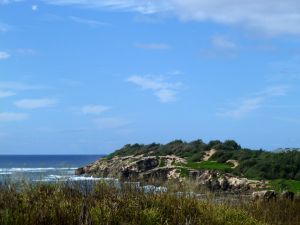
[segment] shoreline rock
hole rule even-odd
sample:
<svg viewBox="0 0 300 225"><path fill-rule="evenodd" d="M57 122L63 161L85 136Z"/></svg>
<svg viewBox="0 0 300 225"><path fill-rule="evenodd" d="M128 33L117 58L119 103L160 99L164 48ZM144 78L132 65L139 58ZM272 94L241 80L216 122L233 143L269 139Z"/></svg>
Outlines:
<svg viewBox="0 0 300 225"><path fill-rule="evenodd" d="M246 178L241 178L228 173L222 173L216 170L200 169L199 170L187 168L182 166L186 163L185 159L173 155L161 156L149 156L145 157L142 155L136 155L138 156L115 157L111 159L103 158L84 167L78 168L75 172L76 175L90 175L98 177L104 177L115 178L126 181L160 181L164 182L170 180L176 180L180 182L184 179L190 179L200 185L206 186L209 190L216 191L223 191L246 192L250 190L264 189L268 187L268 183L265 181L250 180ZM181 172L182 167L188 171L187 177L182 177Z"/></svg>

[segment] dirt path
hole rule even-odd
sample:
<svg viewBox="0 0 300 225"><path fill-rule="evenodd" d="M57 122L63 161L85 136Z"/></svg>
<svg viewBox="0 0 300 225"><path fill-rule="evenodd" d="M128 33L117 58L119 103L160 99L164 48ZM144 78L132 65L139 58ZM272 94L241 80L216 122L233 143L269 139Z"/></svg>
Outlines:
<svg viewBox="0 0 300 225"><path fill-rule="evenodd" d="M205 152L205 154L203 158L203 161L208 161L216 152L216 150L215 149L211 149L211 150Z"/></svg>

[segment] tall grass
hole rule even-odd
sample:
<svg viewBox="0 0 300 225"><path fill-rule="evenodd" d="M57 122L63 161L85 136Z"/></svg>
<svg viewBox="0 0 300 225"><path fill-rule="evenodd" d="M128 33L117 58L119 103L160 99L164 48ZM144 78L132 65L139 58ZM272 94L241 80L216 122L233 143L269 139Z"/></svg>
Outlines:
<svg viewBox="0 0 300 225"><path fill-rule="evenodd" d="M194 196L179 195L175 193L176 187L173 185L168 193L146 193L130 186L124 186L121 189L109 184L100 182L91 189L89 185L82 185L71 183L39 184L32 184L12 185L8 184L0 185L0 225L99 225L103 224L138 225L155 225L153 224L178 225L200 224L207 225L253 225L274 224L299 225L300 217L300 204L297 202L283 202L263 203L241 202L234 205L224 201L221 203L215 203L213 197L206 200L200 200Z"/></svg>

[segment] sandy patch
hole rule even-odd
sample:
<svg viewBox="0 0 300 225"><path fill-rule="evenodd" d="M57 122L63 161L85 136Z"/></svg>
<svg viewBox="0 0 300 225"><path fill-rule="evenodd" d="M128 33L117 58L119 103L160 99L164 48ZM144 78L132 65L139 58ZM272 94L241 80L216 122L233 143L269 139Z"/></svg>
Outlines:
<svg viewBox="0 0 300 225"><path fill-rule="evenodd" d="M205 152L205 154L203 158L203 161L208 161L216 152L216 150L215 149L211 149L211 150Z"/></svg>
<svg viewBox="0 0 300 225"><path fill-rule="evenodd" d="M236 160L228 160L225 162L233 165L232 168L235 168L239 166L239 162Z"/></svg>

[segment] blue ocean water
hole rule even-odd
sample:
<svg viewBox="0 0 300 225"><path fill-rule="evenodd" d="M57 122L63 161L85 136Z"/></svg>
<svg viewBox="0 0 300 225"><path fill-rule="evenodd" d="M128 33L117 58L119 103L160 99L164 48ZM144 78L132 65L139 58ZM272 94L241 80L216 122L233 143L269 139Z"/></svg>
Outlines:
<svg viewBox="0 0 300 225"><path fill-rule="evenodd" d="M98 155L0 155L0 181L7 180L12 181L19 180L42 181L70 180L88 179L90 178L85 178L75 175L75 169L79 167L84 166L90 163L95 161L104 156Z"/></svg>

